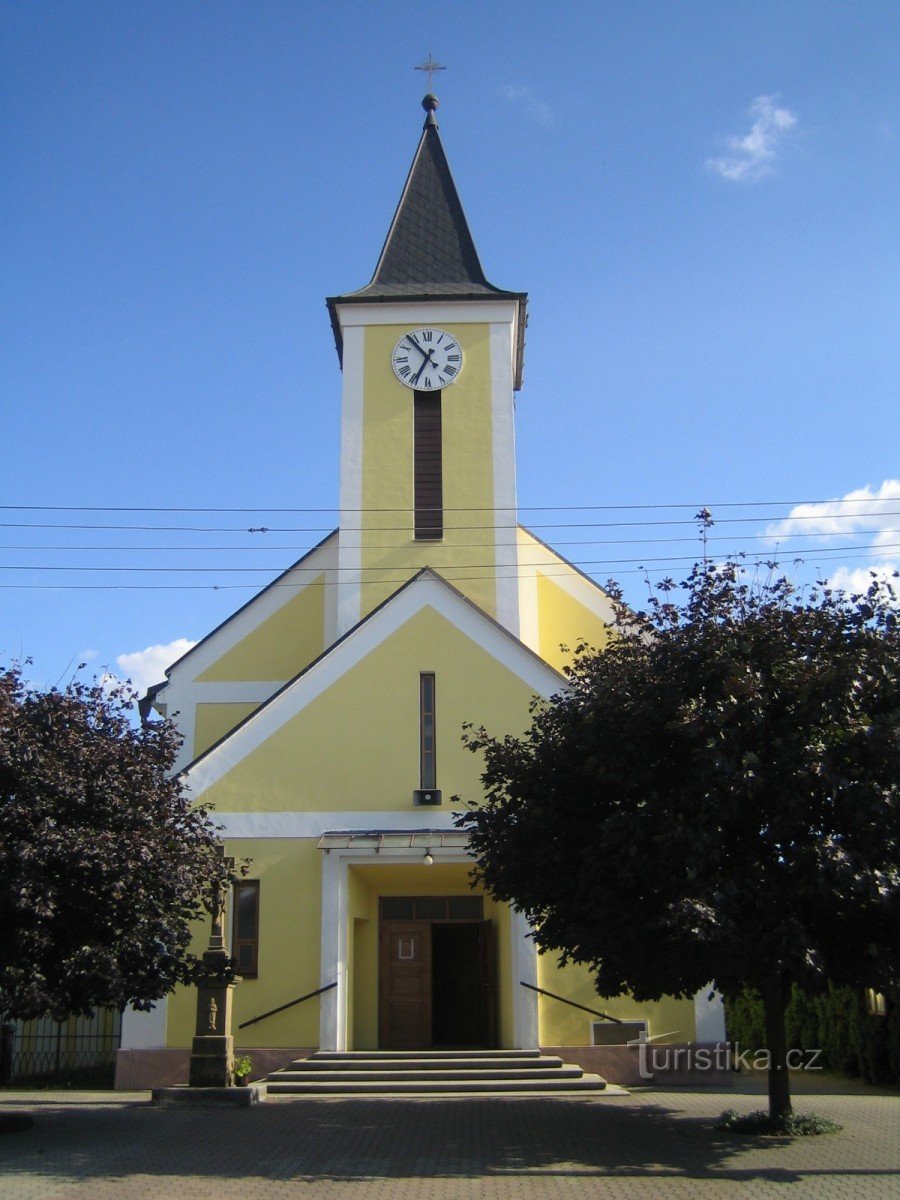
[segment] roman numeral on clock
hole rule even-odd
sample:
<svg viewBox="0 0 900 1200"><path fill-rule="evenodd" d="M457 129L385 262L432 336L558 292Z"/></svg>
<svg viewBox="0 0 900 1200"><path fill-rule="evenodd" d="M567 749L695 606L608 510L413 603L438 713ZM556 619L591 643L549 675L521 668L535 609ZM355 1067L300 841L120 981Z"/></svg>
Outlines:
<svg viewBox="0 0 900 1200"><path fill-rule="evenodd" d="M434 391L455 382L462 371L464 356L459 345L451 335L439 328L423 327L406 331L397 342L391 354L391 365L395 376L405 387L425 391Z"/></svg>

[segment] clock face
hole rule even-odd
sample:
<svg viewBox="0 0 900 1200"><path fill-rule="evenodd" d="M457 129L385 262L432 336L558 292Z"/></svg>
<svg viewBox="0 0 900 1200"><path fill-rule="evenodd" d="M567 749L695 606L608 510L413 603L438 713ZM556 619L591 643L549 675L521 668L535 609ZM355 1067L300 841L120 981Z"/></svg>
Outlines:
<svg viewBox="0 0 900 1200"><path fill-rule="evenodd" d="M451 335L439 329L426 327L413 330L403 335L396 344L392 353L392 367L399 381L411 389L425 391L439 390L455 382L462 368L463 358L459 344Z"/></svg>

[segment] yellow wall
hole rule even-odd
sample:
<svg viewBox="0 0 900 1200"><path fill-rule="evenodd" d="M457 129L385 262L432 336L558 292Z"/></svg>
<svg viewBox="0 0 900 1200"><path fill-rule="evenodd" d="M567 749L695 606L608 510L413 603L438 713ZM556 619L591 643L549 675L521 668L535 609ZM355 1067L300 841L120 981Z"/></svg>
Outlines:
<svg viewBox="0 0 900 1200"><path fill-rule="evenodd" d="M272 615L196 678L197 682L268 681L287 681L324 651L325 576L318 575L294 595Z"/></svg>
<svg viewBox="0 0 900 1200"><path fill-rule="evenodd" d="M419 673L429 669L436 673L437 749L437 786L446 793L473 799L481 797L481 760L465 749L460 738L464 721L501 731L520 732L528 726L531 689L434 610L425 607L216 782L203 795L221 811L395 810L412 807L412 791L419 787Z"/></svg>
<svg viewBox="0 0 900 1200"><path fill-rule="evenodd" d="M495 557L493 529L469 527L489 525L494 504L492 410L489 327L486 323L441 326L457 339L465 357L460 379L442 392L444 538L439 542L416 542L413 537L413 391L399 383L391 368L391 351L408 326L372 326L365 330L362 502L364 507L362 615L372 610L423 564L432 565L489 614L495 615L495 583L491 573Z"/></svg>
<svg viewBox="0 0 900 1200"><path fill-rule="evenodd" d="M574 647L583 642L600 650L604 647L608 638L608 627L601 618L573 597L551 578L539 572L537 581L540 654L547 662L558 670L572 661ZM565 564L561 563L558 569L563 571ZM566 652L561 649L562 645L567 647ZM574 577L577 573L569 568Z"/></svg>
<svg viewBox="0 0 900 1200"><path fill-rule="evenodd" d="M696 1030L693 1000L676 1000L666 996L659 1002L636 1003L628 994L609 999L600 997L595 990L591 973L586 967L570 964L560 970L555 954L545 954L538 958L538 985L586 1007L623 1019L645 1019L649 1021L649 1034L664 1043L694 1040ZM547 997L540 997L539 1012L539 1044L547 1046L590 1045L590 1022L596 1019L589 1014Z"/></svg>
<svg viewBox="0 0 900 1200"><path fill-rule="evenodd" d="M208 704L200 703L195 706L194 758L198 756L222 737L258 706L253 703L224 703Z"/></svg>
<svg viewBox="0 0 900 1200"><path fill-rule="evenodd" d="M234 839L228 841L228 854L253 858L249 878L260 878L260 955L258 979L247 979L235 988L233 1026L236 1042L257 1046L318 1046L320 1001L316 998L240 1032L240 1023L319 987L322 853L313 839ZM468 864L403 865L366 863L349 869L349 961L348 1032L352 1049L374 1049L378 1043L378 898L387 895L459 895L471 893ZM624 1019L647 1018L651 1036L664 1043L694 1040L695 1022L693 1001L664 998L660 1002L639 1004L626 995L608 1000L597 995L588 968L571 965L559 970L554 955L538 958L538 985L585 1006ZM512 976L509 909L484 896L484 917L494 922L497 966L498 1045L513 1048L513 1005L515 981ZM539 1001L539 1039L542 1046L589 1045L591 1015L543 996ZM196 992L180 988L169 1000L167 1045L189 1047L194 1031ZM205 948L209 930L206 924L198 928L192 949L199 954Z"/></svg>
<svg viewBox="0 0 900 1200"><path fill-rule="evenodd" d="M305 1047L319 1045L319 1000L315 998L239 1033L240 1023L316 989L320 984L321 853L316 847L316 839L232 839L227 842L227 853L252 859L249 878L260 879L259 978L245 980L235 988L233 1032L236 1040L244 1045ZM196 991L181 988L169 1000L167 1045L189 1046L194 1032ZM202 954L209 936L208 923L197 930L192 948Z"/></svg>
<svg viewBox="0 0 900 1200"><path fill-rule="evenodd" d="M316 839L231 839L226 846L229 854L253 859L248 878L260 878L259 976L245 981L235 987L233 1031L237 1043L262 1047L319 1045L319 1000L315 998L240 1032L239 1024L320 986L321 851L316 848ZM431 865L365 864L349 869L348 1030L352 1049L372 1049L378 1046L378 899L386 895L471 895L468 863ZM497 964L498 1038L500 1046L513 1046L512 986L509 909L484 896L484 919L493 921ZM169 1000L167 1041L170 1046L189 1046L194 1032L196 992L180 988ZM192 949L201 954L208 938L208 924L198 928Z"/></svg>

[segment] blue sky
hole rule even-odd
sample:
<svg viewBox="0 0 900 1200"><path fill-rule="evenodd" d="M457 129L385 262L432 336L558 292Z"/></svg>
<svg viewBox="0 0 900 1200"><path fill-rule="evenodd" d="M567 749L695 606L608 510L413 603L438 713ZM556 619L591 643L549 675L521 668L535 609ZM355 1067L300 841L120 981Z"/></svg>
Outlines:
<svg viewBox="0 0 900 1200"><path fill-rule="evenodd" d="M0 662L30 655L32 679L53 684L80 662L146 681L181 643L201 637L336 523L334 512L273 513L272 509L326 509L337 502L340 377L323 298L369 281L420 133L423 77L411 68L430 52L448 68L436 78L441 133L486 272L495 284L531 294L525 380L518 404L519 497L524 521L600 580L617 576L637 603L645 592L640 567L677 575L699 550L689 515L703 504L714 510L714 553L773 551L772 530L793 572L853 582L855 572L900 561L900 377L898 221L900 210L900 7L894 1L488 3L106 2L0 2L2 344L0 438L4 450L0 560ZM186 512L86 511L157 506ZM251 524L284 532L248 535ZM254 512L196 513L228 506Z"/></svg>

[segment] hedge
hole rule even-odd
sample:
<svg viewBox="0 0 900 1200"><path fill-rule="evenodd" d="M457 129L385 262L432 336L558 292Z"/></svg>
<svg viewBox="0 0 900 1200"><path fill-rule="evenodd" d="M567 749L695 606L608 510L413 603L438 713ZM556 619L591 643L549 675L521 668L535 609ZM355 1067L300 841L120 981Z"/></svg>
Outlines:
<svg viewBox="0 0 900 1200"><path fill-rule="evenodd" d="M823 1052L816 1065L850 1076L857 1076L874 1084L900 1083L900 1004L896 995L887 997L887 1011L885 1016L869 1015L864 992L846 987L830 987L819 995L808 995L794 984L786 1012L787 1046L805 1051L819 1049ZM748 989L725 1003L728 1038L745 1050L755 1051L764 1048L766 1043L763 1007L759 994Z"/></svg>

